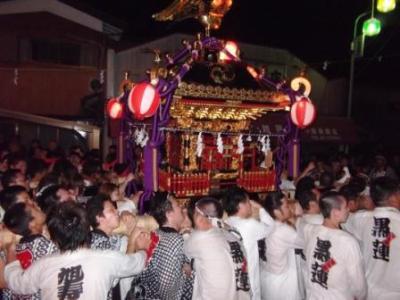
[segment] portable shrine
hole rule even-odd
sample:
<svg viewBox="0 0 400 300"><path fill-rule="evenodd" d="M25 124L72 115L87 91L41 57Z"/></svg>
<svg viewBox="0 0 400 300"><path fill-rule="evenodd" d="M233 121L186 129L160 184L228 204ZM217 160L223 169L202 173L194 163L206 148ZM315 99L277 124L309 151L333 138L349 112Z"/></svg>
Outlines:
<svg viewBox="0 0 400 300"><path fill-rule="evenodd" d="M232 5L232 1L213 1L211 6L201 6L209 9L187 9L181 6L166 9L155 16L159 20L177 20L188 17L196 17L205 27L205 35L199 34L190 41L182 40L182 49L173 54L162 55L160 50L155 49L155 63L148 72L146 79L139 83L132 83L126 78L121 85L121 95L112 101L108 108L110 118L119 125L119 158L131 164L133 169L139 158L134 155L137 145L144 148L141 157L144 178L144 192L141 197L141 212L144 203L154 191L163 190L172 193L177 197L202 196L221 191L235 185L243 187L250 192L265 192L278 188L282 169L288 169L290 175L296 176L299 168L299 129L308 126L315 117L315 109L309 97L311 83L302 75L290 81L271 79L265 70L242 61L237 44L210 36L210 30L219 28L224 15ZM252 131L251 122L264 115L283 111L286 116L286 122L281 131L276 133Z"/></svg>

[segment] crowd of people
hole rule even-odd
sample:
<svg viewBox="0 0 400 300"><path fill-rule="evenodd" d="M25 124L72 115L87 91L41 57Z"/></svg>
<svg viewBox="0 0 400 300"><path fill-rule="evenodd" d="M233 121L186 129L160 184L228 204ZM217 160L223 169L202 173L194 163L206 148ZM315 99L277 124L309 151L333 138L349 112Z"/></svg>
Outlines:
<svg viewBox="0 0 400 300"><path fill-rule="evenodd" d="M102 161L97 151L84 152L80 147L72 147L66 151L52 141L45 147L35 140L27 150L16 140L11 140L0 148L0 221L0 286L3 299L178 299L252 300L349 299L400 299L399 274L396 269L400 266L400 187L395 168L390 168L384 156L376 154L374 164L361 166L345 155L326 161L313 159L295 181L283 175L281 190L262 194L249 194L242 188L234 186L218 194L182 201L165 192L156 192L145 204L146 215L138 215L138 208L141 191L141 175L131 171L129 165L117 163L115 147L110 147L106 160Z"/></svg>

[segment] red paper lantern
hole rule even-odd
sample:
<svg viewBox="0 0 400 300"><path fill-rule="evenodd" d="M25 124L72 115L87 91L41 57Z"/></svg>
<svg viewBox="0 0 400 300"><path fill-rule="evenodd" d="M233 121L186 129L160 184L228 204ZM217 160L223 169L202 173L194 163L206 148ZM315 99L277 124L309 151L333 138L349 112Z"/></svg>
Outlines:
<svg viewBox="0 0 400 300"><path fill-rule="evenodd" d="M316 116L316 110L314 106L311 101L307 98L304 97L294 103L291 108L291 119L294 124L298 127L300 128L304 128L310 125L314 120Z"/></svg>
<svg viewBox="0 0 400 300"><path fill-rule="evenodd" d="M134 115L136 119L142 120L145 118L150 117L154 115L160 103L160 96L158 92L151 84L145 83L141 83L134 86L130 91L127 103L130 110Z"/></svg>
<svg viewBox="0 0 400 300"><path fill-rule="evenodd" d="M107 113L111 119L120 119L122 116L123 108L121 103L115 98L113 98L109 100L107 104Z"/></svg>

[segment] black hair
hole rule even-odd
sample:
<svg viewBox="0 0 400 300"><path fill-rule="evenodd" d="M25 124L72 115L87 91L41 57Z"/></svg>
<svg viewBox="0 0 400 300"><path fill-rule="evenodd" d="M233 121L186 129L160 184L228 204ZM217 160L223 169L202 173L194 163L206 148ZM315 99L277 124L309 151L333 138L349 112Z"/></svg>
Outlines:
<svg viewBox="0 0 400 300"><path fill-rule="evenodd" d="M30 161L28 165L27 174L28 174L30 178L32 178L37 174L42 172L46 172L48 170L48 166L47 165L43 160L39 159L34 159Z"/></svg>
<svg viewBox="0 0 400 300"><path fill-rule="evenodd" d="M10 186L5 188L0 194L0 206L4 209L2 210L7 211L10 207L16 203L18 195L23 192L27 192L27 191L24 187L16 185L17 186Z"/></svg>
<svg viewBox="0 0 400 300"><path fill-rule="evenodd" d="M333 209L340 209L343 199L343 195L338 192L334 191L328 191L321 196L319 203L320 209L322 214L324 218L329 218Z"/></svg>
<svg viewBox="0 0 400 300"><path fill-rule="evenodd" d="M51 172L49 173L48 173L43 177L39 183L38 187L37 188L38 191L42 189L43 187L51 185L56 185L60 183L59 175L54 173L55 172Z"/></svg>
<svg viewBox="0 0 400 300"><path fill-rule="evenodd" d="M7 161L7 164L9 164L10 156L10 154L5 154L1 155L1 150L0 152L0 163L4 163L2 162Z"/></svg>
<svg viewBox="0 0 400 300"><path fill-rule="evenodd" d="M189 203L188 212L189 217L192 222L193 225L194 223L193 217L196 209L196 207L201 211L202 211L204 215L208 217L222 219L224 211L223 210L221 203L217 199L210 197L205 197L198 200L194 199Z"/></svg>
<svg viewBox="0 0 400 300"><path fill-rule="evenodd" d="M92 148L94 149L90 149L86 154L86 158L87 160L100 161L101 159L101 154L100 149L96 148Z"/></svg>
<svg viewBox="0 0 400 300"><path fill-rule="evenodd" d="M79 152L75 151L70 151L68 155L68 160L72 157L76 156L77 157L81 160L84 158L82 156Z"/></svg>
<svg viewBox="0 0 400 300"><path fill-rule="evenodd" d="M320 177L320 186L324 188L331 188L333 186L334 182L334 175L331 173L326 171L322 173Z"/></svg>
<svg viewBox="0 0 400 300"><path fill-rule="evenodd" d="M20 170L14 169L8 169L8 170L4 172L1 178L1 181L3 188L9 187L15 180L17 176L20 172Z"/></svg>
<svg viewBox="0 0 400 300"><path fill-rule="evenodd" d="M386 176L384 177L380 177L376 179L371 182L370 190L370 194L372 199L374 203L377 207L382 206L386 206L387 204L387 200L393 195L399 192L400 191L399 182L396 180Z"/></svg>
<svg viewBox="0 0 400 300"><path fill-rule="evenodd" d="M155 192L152 196L149 202L149 212L155 219L161 228L167 221L167 215L166 217L167 212L172 211L173 208L167 192Z"/></svg>
<svg viewBox="0 0 400 300"><path fill-rule="evenodd" d="M65 158L61 158L63 159L60 159L55 162L53 167L52 170L55 174L63 175L73 173L78 173L78 171L74 165L67 159Z"/></svg>
<svg viewBox="0 0 400 300"><path fill-rule="evenodd" d="M250 199L258 203L261 203L261 201L259 193L255 192L251 192L251 193L249 192L248 194Z"/></svg>
<svg viewBox="0 0 400 300"><path fill-rule="evenodd" d="M309 176L307 176L302 178L297 182L296 186L295 199L298 199L298 193L302 192L304 190L311 190L315 188L315 183L313 178Z"/></svg>
<svg viewBox="0 0 400 300"><path fill-rule="evenodd" d="M349 185L353 187L359 194L364 191L367 185L367 183L365 179L361 177L352 177L350 180Z"/></svg>
<svg viewBox="0 0 400 300"><path fill-rule="evenodd" d="M246 202L249 198L248 194L245 189L236 186L232 188L228 190L227 190L222 200L222 204L225 211L227 212L228 216L230 216L235 215L238 211L240 202L241 203Z"/></svg>
<svg viewBox="0 0 400 300"><path fill-rule="evenodd" d="M25 158L23 156L19 155L11 155L8 162L10 166L16 165L19 161L23 161L27 162Z"/></svg>
<svg viewBox="0 0 400 300"><path fill-rule="evenodd" d="M79 174L79 172L75 166L68 160L64 158L57 161L55 163L53 167L52 173L54 173L58 178L59 183L61 184L65 184L75 176Z"/></svg>
<svg viewBox="0 0 400 300"><path fill-rule="evenodd" d="M338 155L338 160L345 159L350 160L350 156L347 154L343 152L340 152Z"/></svg>
<svg viewBox="0 0 400 300"><path fill-rule="evenodd" d="M48 215L46 223L50 234L51 239L59 248L61 252L78 250L78 248L87 246L88 236L90 229L85 210L80 204L74 202L68 201L59 204L51 209Z"/></svg>
<svg viewBox="0 0 400 300"><path fill-rule="evenodd" d="M116 163L113 168L113 170L117 175L121 175L122 174L128 169L129 165L126 163Z"/></svg>
<svg viewBox="0 0 400 300"><path fill-rule="evenodd" d="M196 206L201 210L207 215L210 217L222 219L224 211L221 203L217 199L210 197L205 197L200 199L200 200L196 202ZM211 205L212 207L209 206Z"/></svg>
<svg viewBox="0 0 400 300"><path fill-rule="evenodd" d="M105 162L109 163L114 162L117 158L117 146L115 145L110 145L108 149L108 152L105 159Z"/></svg>
<svg viewBox="0 0 400 300"><path fill-rule="evenodd" d="M29 228L29 224L33 218L29 211L28 211L25 203L16 203L9 208L5 213L3 221L5 225L9 230L15 234L20 235L24 237L31 235L31 232Z"/></svg>
<svg viewBox="0 0 400 300"><path fill-rule="evenodd" d="M84 150L78 145L72 145L69 149L70 154L74 153L80 156L82 155L78 152L82 152L83 154Z"/></svg>
<svg viewBox="0 0 400 300"><path fill-rule="evenodd" d="M115 184L110 182L106 182L102 184L101 185L99 188L99 193L107 194L107 195L111 196L112 192L115 192L113 191L118 190L118 186Z"/></svg>
<svg viewBox="0 0 400 300"><path fill-rule="evenodd" d="M77 174L73 174L70 178L65 178L64 186L68 189L73 189L78 188L80 193L81 192L84 190L84 180L82 175L78 173L75 173Z"/></svg>
<svg viewBox="0 0 400 300"><path fill-rule="evenodd" d="M97 228L99 225L96 218L98 216L104 216L103 214L105 202L109 202L113 205L115 206L114 202L112 202L110 196L105 194L99 194L89 199L86 204L86 210L88 221L90 225L93 228Z"/></svg>
<svg viewBox="0 0 400 300"><path fill-rule="evenodd" d="M264 209L270 214L272 218L276 219L276 217L274 211L275 210L279 210L283 203L283 198L284 200L285 196L281 191L272 191L274 192L269 192L266 197L264 204Z"/></svg>
<svg viewBox="0 0 400 300"><path fill-rule="evenodd" d="M97 161L93 160L88 160L84 162L82 168L82 175L87 176L91 176L101 171L101 169L100 165Z"/></svg>
<svg viewBox="0 0 400 300"><path fill-rule="evenodd" d="M296 198L295 198L299 203L303 210L309 210L310 208L310 202L315 201L313 202L317 202L317 197L315 193L311 190L302 190L297 193L296 194Z"/></svg>
<svg viewBox="0 0 400 300"><path fill-rule="evenodd" d="M38 194L37 195L36 200L39 206L43 212L47 214L54 206L60 203L60 198L57 194L58 190L62 188L60 185L56 185L50 184L47 186L45 186L40 189Z"/></svg>
<svg viewBox="0 0 400 300"><path fill-rule="evenodd" d="M356 201L358 196L360 195L359 189L357 186L350 184L348 184L341 187L340 192L345 198L348 204L349 201Z"/></svg>

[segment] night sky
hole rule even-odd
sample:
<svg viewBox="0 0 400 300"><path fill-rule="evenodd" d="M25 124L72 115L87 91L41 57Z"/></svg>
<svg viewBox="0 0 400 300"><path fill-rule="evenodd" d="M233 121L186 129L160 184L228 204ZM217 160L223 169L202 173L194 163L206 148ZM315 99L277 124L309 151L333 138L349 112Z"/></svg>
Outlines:
<svg viewBox="0 0 400 300"><path fill-rule="evenodd" d="M371 9L371 1L361 0L311 0L295 1L281 0L277 1L267 0L234 0L232 7L224 19L220 30L212 34L225 39L232 39L244 42L287 49L330 78L347 76L348 72L350 56L349 48L352 35L354 21L357 15ZM170 34L178 32L193 34L203 30L197 21L190 19L180 22L156 22L150 16L167 6L173 0L117 0L109 1L87 0L63 0L65 2L84 10L124 29L124 45L136 44ZM395 11L385 15L375 14L382 22L382 32L378 37L367 38L364 58L358 61L356 68L357 80L378 82L383 84L389 82L397 85L397 75L400 69L400 3ZM323 69L324 63L327 68Z"/></svg>

